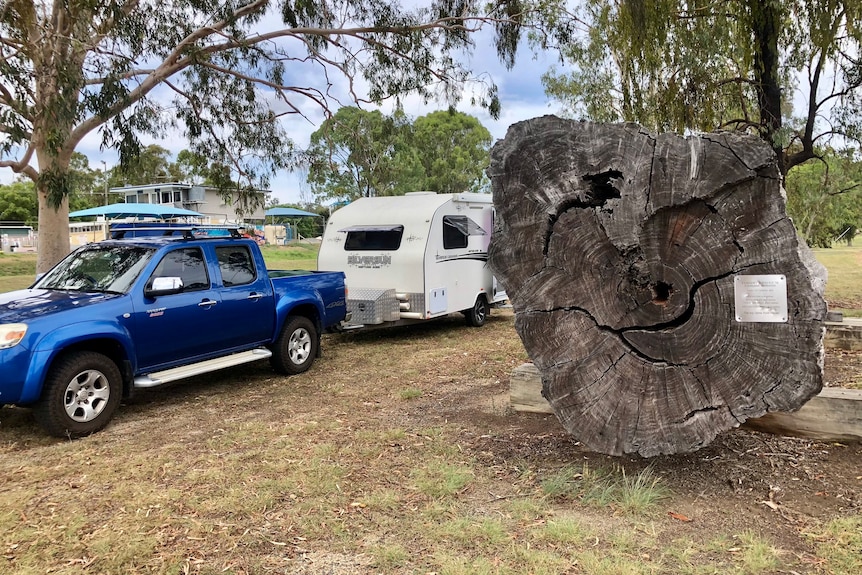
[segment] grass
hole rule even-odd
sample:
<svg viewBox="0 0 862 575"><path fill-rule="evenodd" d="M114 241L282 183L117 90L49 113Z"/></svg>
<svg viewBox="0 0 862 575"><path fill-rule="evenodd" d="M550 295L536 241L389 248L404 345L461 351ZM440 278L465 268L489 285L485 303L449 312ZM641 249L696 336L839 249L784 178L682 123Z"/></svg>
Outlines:
<svg viewBox="0 0 862 575"><path fill-rule="evenodd" d="M434 572L443 575L595 574L676 575L795 573L845 575L862 573L862 518L857 514L821 520L809 517L799 538L795 523L778 539L784 519L773 513L754 528L760 514L738 519L765 496L744 490L708 500L708 510L688 524L667 517L667 512L688 504L707 485L697 485L693 495L675 492L662 469L673 457L644 468L642 461L595 459L585 462L556 437L552 423L540 433L517 430L524 420L501 409L494 398L505 394L508 374L527 357L514 332L512 311L495 311L481 330L466 329L460 316L412 328L324 336L324 355L309 372L288 378L276 376L264 362L204 376L169 387L147 390L125 403L113 423L103 432L71 443L44 437L27 409L0 409L0 528L4 573L141 573L164 574L363 572L397 575ZM264 247L264 255L271 268L312 269L317 255L312 247ZM29 254L0 255L0 281L34 273L35 257ZM840 297L858 297L859 283L836 281L854 268L842 262L862 252L842 249L831 280ZM712 493L727 488L727 478L716 477ZM820 459L817 473L829 473Z"/></svg>
<svg viewBox="0 0 862 575"><path fill-rule="evenodd" d="M668 497L669 493L667 489L649 466L633 475L628 474L622 467L611 470L593 469L587 464L578 469L567 466L551 474L541 482L542 491L549 497L557 499L571 499L578 500L585 504L601 507L609 507L624 513L645 514L655 510L660 502Z"/></svg>
<svg viewBox="0 0 862 575"><path fill-rule="evenodd" d="M312 270L316 269L317 256L319 245L311 243L296 243L285 246L278 246L264 245L261 249L268 268L273 269L297 269Z"/></svg>
<svg viewBox="0 0 862 575"><path fill-rule="evenodd" d="M827 563L824 567L824 572L836 575L854 575L862 573L862 516L838 518L819 526L818 530L807 535L817 544L818 554L826 558Z"/></svg>
<svg viewBox="0 0 862 575"><path fill-rule="evenodd" d="M0 252L0 277L5 276L24 275L28 274L35 275L36 263L36 253L23 253L9 254Z"/></svg>
<svg viewBox="0 0 862 575"><path fill-rule="evenodd" d="M830 301L830 310L843 312L846 316L857 317L862 317L862 247L858 246L835 245L832 249L817 249L813 250L816 257L827 269L829 274L826 286L826 298Z"/></svg>
<svg viewBox="0 0 862 575"><path fill-rule="evenodd" d="M573 463L571 455L540 447L549 435L535 437L536 453L521 457L504 450L528 440L513 430L519 418L493 409L488 395L504 392L506 375L526 358L513 329L513 312L496 310L482 329L467 329L457 317L414 328L324 336L324 356L309 372L288 378L276 376L264 362L203 376L174 386L143 391L124 406L107 430L74 442L45 438L26 409L0 410L0 525L6 573L283 573L478 574L670 574L806 572L771 536L719 523L686 525L667 518L666 511L681 505L679 496L652 467L614 463ZM802 536L817 560L852 574L859 525L834 522Z"/></svg>
<svg viewBox="0 0 862 575"><path fill-rule="evenodd" d="M33 283L36 273L36 253L31 253L9 254L0 252L0 293L26 288Z"/></svg>

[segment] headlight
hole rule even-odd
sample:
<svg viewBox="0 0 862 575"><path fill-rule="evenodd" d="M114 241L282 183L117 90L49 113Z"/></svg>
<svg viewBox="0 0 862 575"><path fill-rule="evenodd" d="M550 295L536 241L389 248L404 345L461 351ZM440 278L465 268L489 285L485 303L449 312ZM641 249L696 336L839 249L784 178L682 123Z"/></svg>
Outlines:
<svg viewBox="0 0 862 575"><path fill-rule="evenodd" d="M27 325L22 323L17 323L13 324L4 324L0 325L0 349L10 348L18 344L24 337L27 331Z"/></svg>

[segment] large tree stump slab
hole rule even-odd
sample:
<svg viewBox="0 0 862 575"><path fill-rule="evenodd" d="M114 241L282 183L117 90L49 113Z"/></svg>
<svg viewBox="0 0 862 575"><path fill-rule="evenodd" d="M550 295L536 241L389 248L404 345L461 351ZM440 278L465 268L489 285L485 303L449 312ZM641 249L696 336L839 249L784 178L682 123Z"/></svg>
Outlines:
<svg viewBox="0 0 862 575"><path fill-rule="evenodd" d="M542 376L543 394L566 429L587 447L608 454L638 453L644 456L695 451L713 440L717 434L770 411L793 412L820 391L822 380L825 270L817 264L786 215L779 173L771 150L755 137L725 134L684 137L668 134L654 135L633 124L606 125L568 121L548 115L511 126L505 138L494 146L489 170L497 216L490 252L490 265L506 289L516 313L515 328ZM750 282L752 274L786 283L787 316L776 319L771 301L765 308L767 322L751 320L751 308L736 310L737 281Z"/></svg>

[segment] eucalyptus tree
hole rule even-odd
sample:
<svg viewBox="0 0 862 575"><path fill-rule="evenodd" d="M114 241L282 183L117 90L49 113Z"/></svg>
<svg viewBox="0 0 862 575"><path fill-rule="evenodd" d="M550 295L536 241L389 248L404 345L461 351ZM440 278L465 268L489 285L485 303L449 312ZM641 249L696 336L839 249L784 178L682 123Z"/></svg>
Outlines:
<svg viewBox="0 0 862 575"><path fill-rule="evenodd" d="M838 238L851 242L858 228L862 228L862 162L852 150L835 151L830 149L823 152L821 159L800 166L788 174L785 182L787 193L787 210L799 232L811 246L829 248Z"/></svg>
<svg viewBox="0 0 862 575"><path fill-rule="evenodd" d="M553 70L543 77L547 93L560 100L573 115L600 121L636 121L655 131L710 131L718 129L742 130L758 134L776 151L782 173L818 155L833 135L858 145L862 137L862 3L857 0L657 0L653 2L583 0L576 10L580 28L563 52L572 70ZM789 118L796 95L802 104L798 117Z"/></svg>
<svg viewBox="0 0 862 575"><path fill-rule="evenodd" d="M112 170L111 181L112 186L122 186L126 184L138 185L163 182L184 181L185 175L180 164L173 161L170 151L158 144L151 144L139 149L138 153L125 163Z"/></svg>
<svg viewBox="0 0 862 575"><path fill-rule="evenodd" d="M422 179L422 165L406 144L409 133L409 120L400 110L391 115L385 115L377 110L365 110L351 106L340 108L334 115L323 122L320 128L311 135L309 147L306 151L309 165L308 172L308 182L315 197L348 201L363 197L404 194L406 186L419 185Z"/></svg>
<svg viewBox="0 0 862 575"><path fill-rule="evenodd" d="M489 185L485 173L489 163L492 138L489 131L475 117L453 110L436 111L412 120L399 109L389 117L378 111L368 111L353 107L343 107L313 134L307 152L310 162L308 180L315 197L350 201L363 196L402 195L406 192L424 190L442 193L480 191Z"/></svg>
<svg viewBox="0 0 862 575"><path fill-rule="evenodd" d="M490 184L485 173L490 161L491 134L475 117L450 109L430 113L416 119L412 126L412 147L416 150L424 169L425 182L422 188L440 193L453 193L488 189Z"/></svg>
<svg viewBox="0 0 862 575"><path fill-rule="evenodd" d="M229 168L239 190L265 189L274 171L293 166L299 158L278 120L292 113L310 118L316 108L326 111L347 100L375 102L412 91L427 99L459 100L471 75L463 63L462 51L472 46L472 33L484 26L493 28L497 52L504 63L512 66L521 29L539 22L546 26L548 18L535 13L528 0L504 0L487 4L479 0L437 0L409 9L396 0L232 0L209 2L202 0L74 0L70 1L8 0L0 5L0 165L35 181L39 203L40 249L37 268L43 272L69 250L68 226L69 166L71 155L85 137L98 138L103 148L116 149L123 166L139 153L142 135L160 138L179 133L189 140L189 149ZM495 86L476 84L471 97L497 114L500 106ZM536 2L547 10L550 2Z"/></svg>
<svg viewBox="0 0 862 575"><path fill-rule="evenodd" d="M33 183L28 181L19 181L8 184L0 184L0 222L22 222L31 226L36 223L37 213L37 203L35 189Z"/></svg>

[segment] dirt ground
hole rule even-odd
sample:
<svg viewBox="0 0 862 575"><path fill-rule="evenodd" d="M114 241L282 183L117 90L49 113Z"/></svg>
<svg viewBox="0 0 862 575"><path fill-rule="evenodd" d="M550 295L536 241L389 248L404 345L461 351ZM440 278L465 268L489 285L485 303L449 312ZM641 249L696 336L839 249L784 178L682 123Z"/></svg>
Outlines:
<svg viewBox="0 0 862 575"><path fill-rule="evenodd" d="M849 351L837 349L827 349L827 353L824 366L824 385L833 387L862 388L862 351Z"/></svg>
<svg viewBox="0 0 862 575"><path fill-rule="evenodd" d="M596 468L620 466L632 475L650 465L675 495L667 514L683 517L677 533L692 536L736 529L768 534L779 548L795 550L800 571L779 571L783 573L818 572L815 557L811 550L811 527L841 516L856 516L862 513L862 443L833 443L779 436L741 429L720 434L710 445L694 453L645 459L638 457L609 457L586 450L566 432L553 415L518 413L508 407L508 380L504 378L494 383L487 382L471 394L460 380L440 387L434 394L427 394L407 412L386 415L420 421L426 425L432 420L462 426L464 436L487 465L496 468L501 476L511 474L513 482L518 472L515 462L538 471L555 469L572 462L585 462ZM827 349L823 385L839 387L858 385L862 374L862 353ZM810 562L811 570L801 568Z"/></svg>
<svg viewBox="0 0 862 575"><path fill-rule="evenodd" d="M764 535L774 546L790 553L776 574L836 573L820 568L816 544L825 537L819 530L832 519L862 515L862 444L818 442L739 429L723 433L710 446L691 454L653 458L603 456L586 450L551 416L513 412L508 399L509 374L527 358L514 332L512 310L495 310L486 326L477 330L464 327L462 317L445 320L436 325L400 331L324 336L324 355L308 373L282 380L264 363L146 391L124 404L114 422L102 432L69 445L44 437L27 410L4 407L0 417L0 502L26 487L50 499L64 486L74 484L73 496L89 498L75 468L103 458L100 467L110 461L143 456L159 462L161 472L173 464L173 450L181 450L189 461L204 457L227 428L259 421L273 426L273 442L293 422L336 422L339 430L454 429L458 449L492 474L493 485L465 492L461 497L474 497L477 507L486 507L525 488L524 469L538 479L564 467L586 463L592 468L622 468L631 475L650 466L672 494L657 512L663 537L701 542L706 548L717 534L751 532ZM305 556L294 549L292 575L311 573L380 573L360 562L359 555L315 554L327 544L319 540ZM862 372L862 353L826 351L826 385L844 386L858 381ZM223 538L197 540L194 544L227 565L237 557L222 552ZM111 503L93 494L94 512L101 517L124 516L126 503ZM575 508L597 524L615 510ZM238 457L245 453L255 461L257 447L237 444ZM129 485L116 486L137 490L140 482L130 469ZM38 514L37 508L28 502L15 514ZM116 461L116 477L125 477L127 469ZM554 512L570 512L571 503L561 503ZM152 488L172 485L163 476ZM54 479L34 480L38 473ZM539 494L538 483L526 487ZM58 465L58 451L65 455Z"/></svg>

